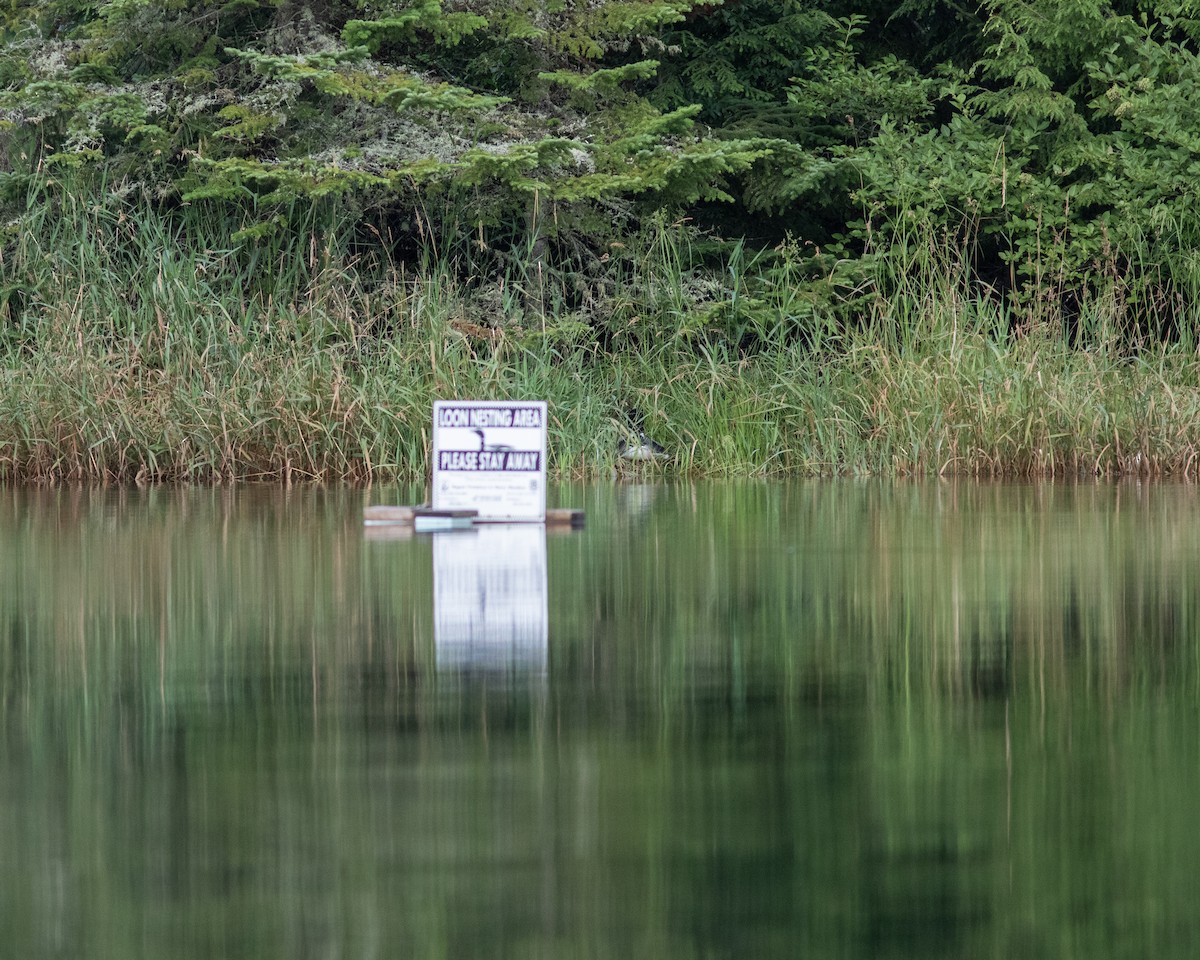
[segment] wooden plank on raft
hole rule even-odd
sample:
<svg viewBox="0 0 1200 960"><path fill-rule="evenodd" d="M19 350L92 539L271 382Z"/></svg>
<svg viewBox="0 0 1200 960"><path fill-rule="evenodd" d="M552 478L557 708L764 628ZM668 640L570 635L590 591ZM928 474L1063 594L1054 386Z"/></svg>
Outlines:
<svg viewBox="0 0 1200 960"><path fill-rule="evenodd" d="M399 525L418 525L430 528L440 523L447 526L461 526L475 521L478 516L478 511L465 509L447 510L434 510L425 505L406 506L384 505L375 505L364 508L363 518L366 526ZM545 511L545 523L550 526L578 528L584 526L585 515L583 510L575 508L554 508Z"/></svg>
<svg viewBox="0 0 1200 960"><path fill-rule="evenodd" d="M581 527L585 525L585 514L582 509L572 508L555 508L546 510L545 521L547 525Z"/></svg>

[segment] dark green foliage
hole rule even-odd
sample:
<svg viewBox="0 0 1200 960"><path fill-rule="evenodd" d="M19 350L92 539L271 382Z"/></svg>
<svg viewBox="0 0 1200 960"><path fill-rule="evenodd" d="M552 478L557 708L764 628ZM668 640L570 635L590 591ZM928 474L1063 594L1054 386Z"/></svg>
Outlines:
<svg viewBox="0 0 1200 960"><path fill-rule="evenodd" d="M493 272L498 261L484 248L498 244L520 254L522 270L536 270L564 289L573 285L563 272L584 259L583 248L600 257L610 236L566 233L598 206L619 205L621 215L730 199L729 180L766 153L756 138L702 138L693 130L698 105L656 106L635 88L656 82L658 34L690 9L690 0L626 0L604 3L389 0L321 3L113 0L48 11L42 3L15 3L8 20L12 33L0 59L0 116L10 169L16 175L65 167L93 170L115 190L154 197L164 210L198 203L243 221L232 242L250 242L294 227L294 211L310 204L331 228L354 222L417 235L415 246L456 257L463 272ZM488 236L480 245L459 239Z"/></svg>
<svg viewBox="0 0 1200 960"><path fill-rule="evenodd" d="M1080 303L1112 293L1114 277L1121 279L1122 295L1141 301L1125 333L1137 340L1156 324L1179 325L1197 278L1192 261L1198 144L1190 132L1197 109L1200 73L1193 24L1176 19L1178 4L1040 3L993 0L985 32L988 45L968 82L945 87L950 117L936 126L889 121L866 147L851 152L863 178L857 195L866 216L851 235L866 244L918 231L963 234L980 277L1006 290L1033 314L1043 304L1069 328Z"/></svg>
<svg viewBox="0 0 1200 960"><path fill-rule="evenodd" d="M29 177L74 168L88 174L71 180L149 199L167 216L181 205L202 205L238 227L233 243L294 229L296 210L363 239L375 230L386 255L443 257L464 275L497 284L536 274L572 310L603 299L610 243L649 221L698 224L733 246L686 267L698 272L760 246L746 262L765 270L780 242L806 262L792 280L849 324L862 324L913 256L959 250L975 288L1011 307L1014 327L1056 323L1075 340L1091 336L1081 317L1108 312L1113 331L1133 345L1188 330L1200 275L1193 257L1200 145L1193 120L1200 108L1200 20L1185 0L724 0L333 0L300 4L284 0L12 0L0 9L0 152L9 226L22 214ZM747 345L747 323L718 322L732 342ZM670 333L704 326L693 310Z"/></svg>
<svg viewBox="0 0 1200 960"><path fill-rule="evenodd" d="M654 99L672 106L693 103L703 104L702 121L723 130L750 129L757 135L792 135L796 123L785 108L787 102L783 95L789 81L809 68L813 55L819 56L836 26L824 3L801 0L746 0L712 7L699 7L663 39L670 51Z"/></svg>
<svg viewBox="0 0 1200 960"><path fill-rule="evenodd" d="M627 87L654 74L654 60L602 70L597 62L613 45L626 46L682 15L686 1L593 4L533 3L506 5L502 16L482 2L478 9L452 9L438 0L293 6L281 3L111 0L48 19L43 4L19 4L9 21L22 33L6 48L4 110L14 138L26 138L28 163L118 163L131 178L136 163L163 161L153 188L231 202L253 188L256 167L280 172L272 193L341 190L347 185L379 187L375 202L385 202L389 186L410 180L473 187L484 181L518 198L540 190L572 200L664 192L685 197L720 194L720 179L754 157L753 147L700 146L690 141L691 113L675 110L662 115ZM481 84L476 60L500 60L515 42L529 49L522 72L505 83Z"/></svg>

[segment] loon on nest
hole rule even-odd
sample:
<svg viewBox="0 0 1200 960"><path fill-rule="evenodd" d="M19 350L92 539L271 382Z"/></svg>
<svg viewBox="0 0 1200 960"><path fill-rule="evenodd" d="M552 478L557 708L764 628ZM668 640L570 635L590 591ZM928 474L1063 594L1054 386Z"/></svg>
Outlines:
<svg viewBox="0 0 1200 960"><path fill-rule="evenodd" d="M652 461L667 460L669 456L665 448L650 438L643 431L639 430L636 433L636 439L622 438L618 445L618 454L621 459L632 461Z"/></svg>

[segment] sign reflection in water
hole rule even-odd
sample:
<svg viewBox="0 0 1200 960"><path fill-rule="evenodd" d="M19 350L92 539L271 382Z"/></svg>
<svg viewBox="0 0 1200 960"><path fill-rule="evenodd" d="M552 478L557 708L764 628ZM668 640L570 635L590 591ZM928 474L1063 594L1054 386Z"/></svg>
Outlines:
<svg viewBox="0 0 1200 960"><path fill-rule="evenodd" d="M434 536L433 563L436 660L439 671L476 671L489 674L544 673L547 660L548 622L546 534L541 524L481 524L467 531L442 533Z"/></svg>

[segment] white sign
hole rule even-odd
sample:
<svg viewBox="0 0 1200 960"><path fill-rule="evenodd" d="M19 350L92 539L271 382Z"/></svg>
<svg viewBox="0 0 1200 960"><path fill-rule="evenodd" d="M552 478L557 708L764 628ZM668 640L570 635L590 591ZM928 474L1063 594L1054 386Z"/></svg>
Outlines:
<svg viewBox="0 0 1200 960"><path fill-rule="evenodd" d="M432 486L432 507L439 510L475 509L481 520L545 520L546 402L436 401L434 407Z"/></svg>
<svg viewBox="0 0 1200 960"><path fill-rule="evenodd" d="M433 540L435 643L438 670L471 670L494 674L545 673L548 641L548 615L546 537L544 528L527 524L491 524L468 531L440 533Z"/></svg>

